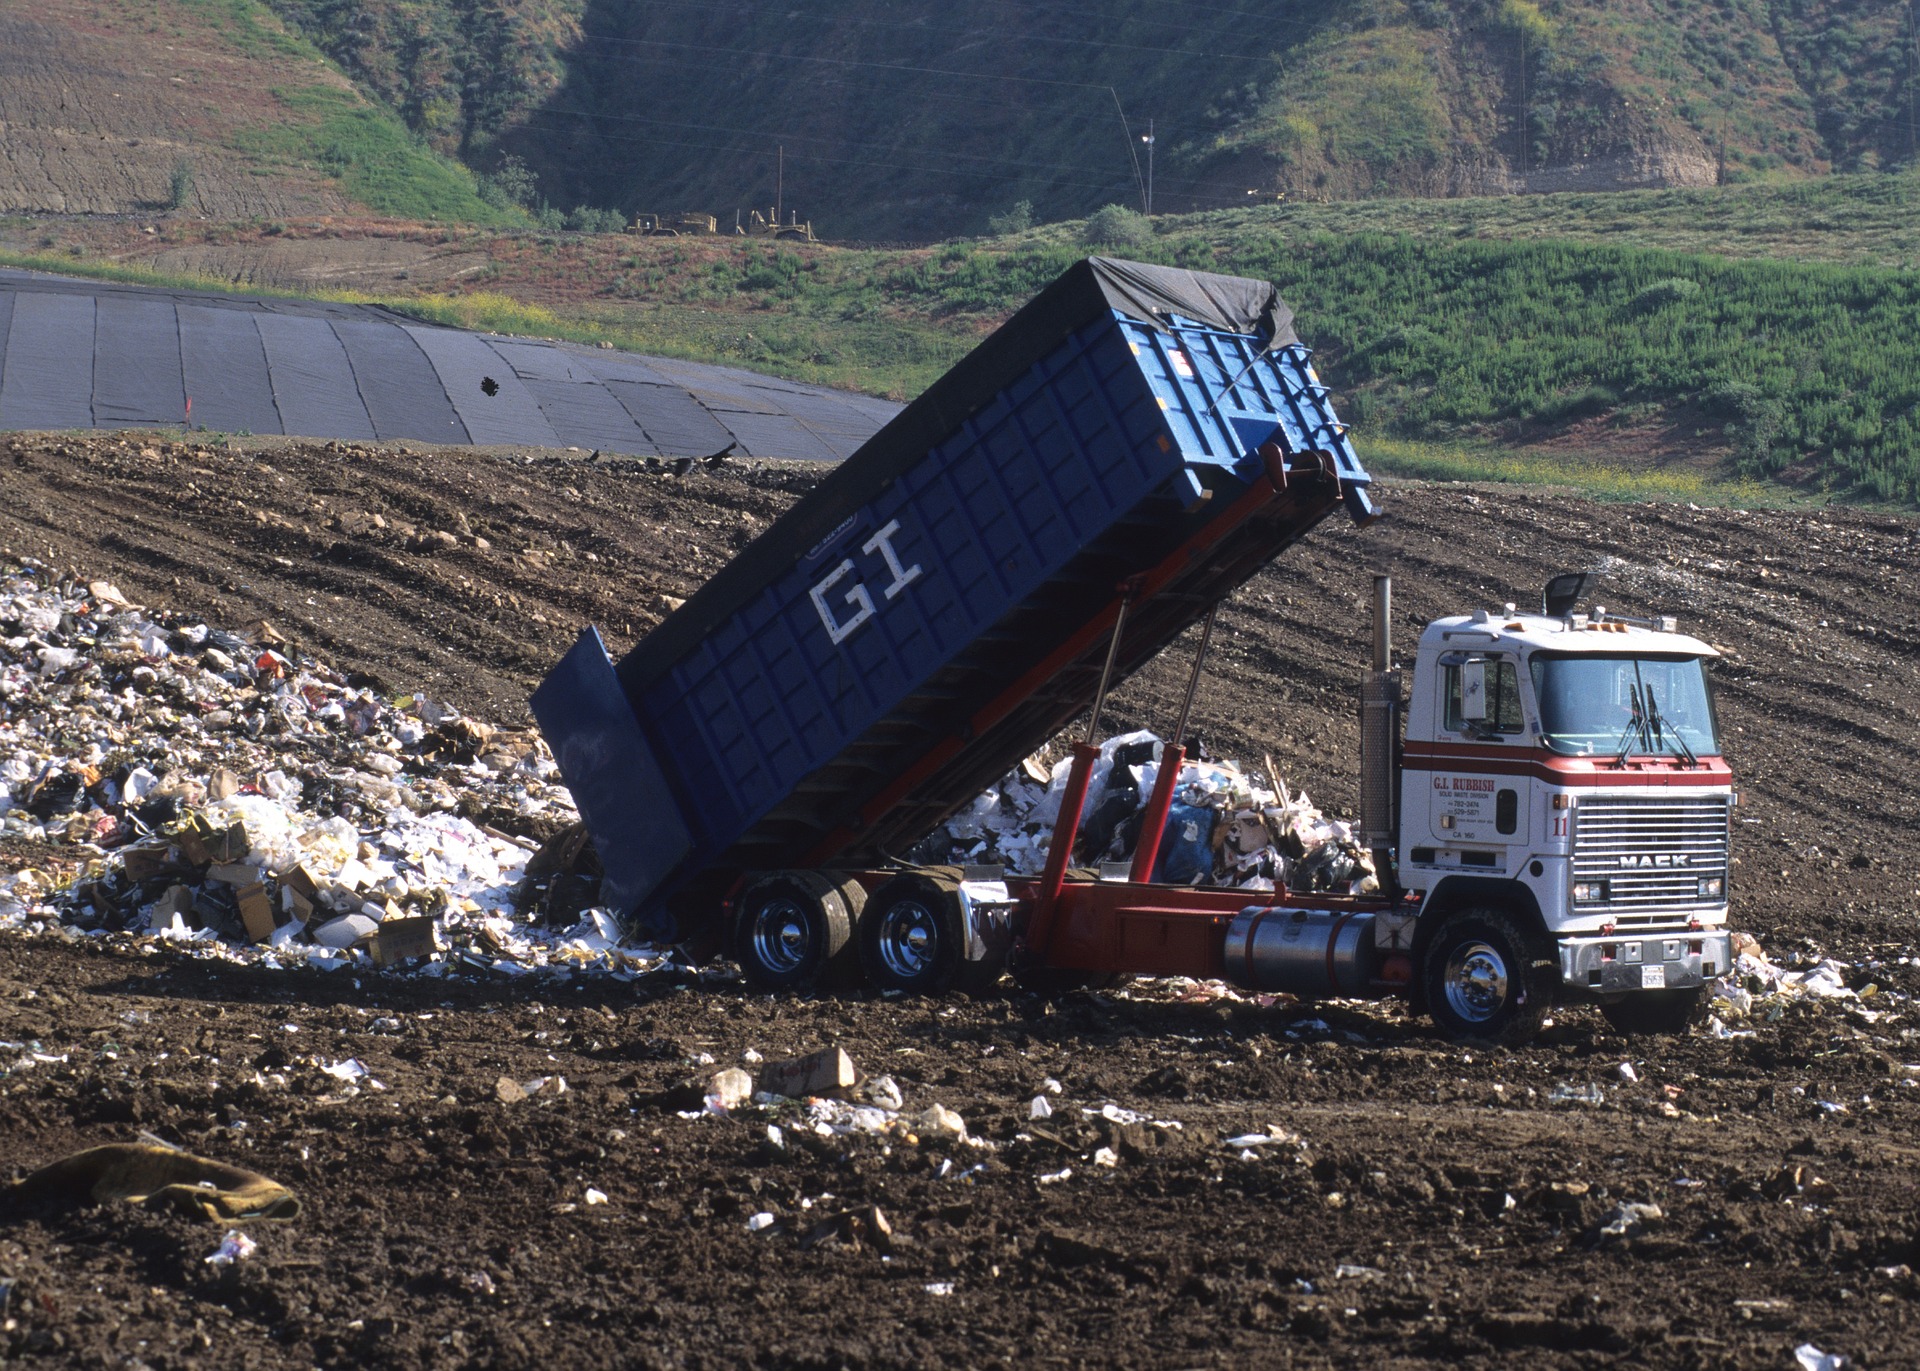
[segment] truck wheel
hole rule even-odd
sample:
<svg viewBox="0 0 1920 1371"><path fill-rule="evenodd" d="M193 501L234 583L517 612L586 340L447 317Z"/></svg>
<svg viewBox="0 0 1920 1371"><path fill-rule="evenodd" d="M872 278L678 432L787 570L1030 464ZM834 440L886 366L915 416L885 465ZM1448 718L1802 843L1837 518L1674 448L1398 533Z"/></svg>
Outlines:
<svg viewBox="0 0 1920 1371"><path fill-rule="evenodd" d="M1600 1004L1601 1013L1615 1031L1625 1036L1677 1035L1686 1033L1705 1018L1706 999L1702 987L1685 989L1631 992L1620 1000Z"/></svg>
<svg viewBox="0 0 1920 1371"><path fill-rule="evenodd" d="M758 989L777 990L848 983L857 977L858 965L851 939L852 927L859 914L859 886L838 884L823 872L793 871L773 874L754 881L742 895L734 930L733 951L748 981Z"/></svg>
<svg viewBox="0 0 1920 1371"><path fill-rule="evenodd" d="M1477 1039L1512 1045L1524 1042L1537 1033L1551 1007L1556 976L1545 951L1517 920L1500 909L1466 909L1448 917L1428 944L1420 978L1427 1010L1444 1036L1454 1040Z"/></svg>
<svg viewBox="0 0 1920 1371"><path fill-rule="evenodd" d="M917 872L894 877L874 892L860 921L857 941L861 964L869 983L876 988L926 994L957 988L980 992L992 984L1003 968L993 960L967 962L965 918L956 881L944 875Z"/></svg>

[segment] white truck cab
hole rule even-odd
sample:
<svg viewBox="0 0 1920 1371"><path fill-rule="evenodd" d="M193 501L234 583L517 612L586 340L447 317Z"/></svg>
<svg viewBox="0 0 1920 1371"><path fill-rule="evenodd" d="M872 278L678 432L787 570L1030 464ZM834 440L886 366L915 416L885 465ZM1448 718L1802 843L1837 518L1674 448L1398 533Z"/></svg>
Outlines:
<svg viewBox="0 0 1920 1371"><path fill-rule="evenodd" d="M1697 1008L1705 982L1726 971L1731 959L1727 923L1732 776L1724 757L1705 665L1718 651L1665 620L1626 619L1603 610L1525 614L1510 605L1435 621L1422 632L1405 701L1393 854L1399 886L1419 909L1411 928L1382 923L1383 946L1410 943L1415 995L1445 1028L1464 1034L1524 1036L1553 999L1593 998L1616 1026L1631 1032L1682 1028Z"/></svg>

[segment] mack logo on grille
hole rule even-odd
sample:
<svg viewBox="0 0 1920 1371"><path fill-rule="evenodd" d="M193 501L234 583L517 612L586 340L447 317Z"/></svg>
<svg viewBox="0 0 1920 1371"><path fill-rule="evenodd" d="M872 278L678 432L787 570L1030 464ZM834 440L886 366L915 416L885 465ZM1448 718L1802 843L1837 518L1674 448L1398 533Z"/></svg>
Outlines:
<svg viewBox="0 0 1920 1371"><path fill-rule="evenodd" d="M1620 856L1619 863L1622 868L1633 869L1676 868L1689 866L1691 859L1691 854L1625 854Z"/></svg>

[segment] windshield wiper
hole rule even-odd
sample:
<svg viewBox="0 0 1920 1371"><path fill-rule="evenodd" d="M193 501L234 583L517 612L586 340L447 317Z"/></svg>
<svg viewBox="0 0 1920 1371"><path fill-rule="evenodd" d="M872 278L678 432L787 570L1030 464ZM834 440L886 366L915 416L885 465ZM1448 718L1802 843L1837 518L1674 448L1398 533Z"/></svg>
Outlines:
<svg viewBox="0 0 1920 1371"><path fill-rule="evenodd" d="M1619 767L1624 764L1632 749L1634 736L1637 732L1644 742L1646 735L1646 725L1642 710L1640 687L1636 684L1630 688L1631 716L1618 740L1614 764Z"/></svg>
<svg viewBox="0 0 1920 1371"><path fill-rule="evenodd" d="M1657 748L1677 749L1677 755L1682 756L1690 768L1699 766L1698 759L1677 728L1668 732L1665 726L1666 722L1659 713L1656 700L1650 685L1647 685L1645 693L1648 722L1652 735L1652 745Z"/></svg>

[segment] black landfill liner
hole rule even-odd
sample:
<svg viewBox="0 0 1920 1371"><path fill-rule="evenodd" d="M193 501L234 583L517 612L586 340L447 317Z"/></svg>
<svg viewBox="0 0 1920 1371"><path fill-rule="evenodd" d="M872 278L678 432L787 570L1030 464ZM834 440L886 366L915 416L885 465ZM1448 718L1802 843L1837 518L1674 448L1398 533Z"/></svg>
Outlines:
<svg viewBox="0 0 1920 1371"><path fill-rule="evenodd" d="M372 440L378 435L358 390L349 358L328 319L263 313L255 320L269 363L276 406L282 417L284 433L299 435L324 435L350 440Z"/></svg>
<svg viewBox="0 0 1920 1371"><path fill-rule="evenodd" d="M599 448L610 454L680 457L709 455L734 443L741 455L829 462L849 456L900 410L891 402L710 364L650 358L548 340L509 339L421 323L384 307L90 281L0 268L0 428L37 429L179 425L190 421L193 428L361 441L377 438L504 446ZM749 414L737 434L716 414Z"/></svg>
<svg viewBox="0 0 1920 1371"><path fill-rule="evenodd" d="M236 310L181 303L177 308L185 389L193 401L193 420L197 426L230 432L279 433L283 431L273 394L266 354L253 315Z"/></svg>

